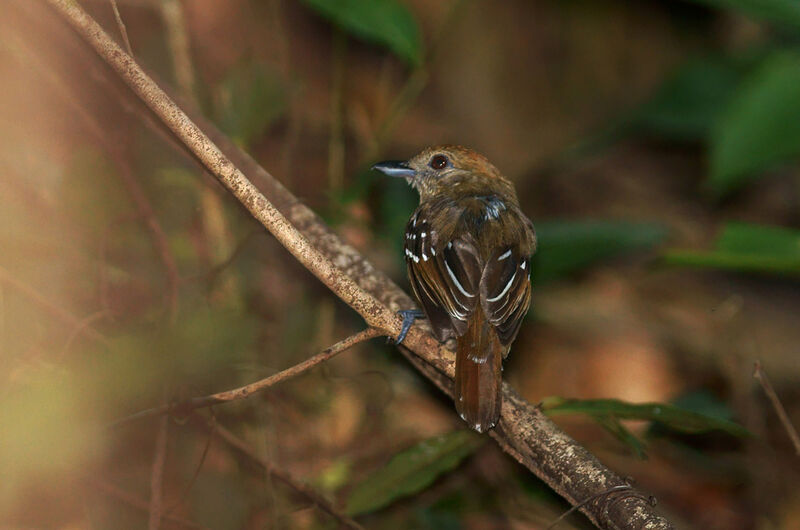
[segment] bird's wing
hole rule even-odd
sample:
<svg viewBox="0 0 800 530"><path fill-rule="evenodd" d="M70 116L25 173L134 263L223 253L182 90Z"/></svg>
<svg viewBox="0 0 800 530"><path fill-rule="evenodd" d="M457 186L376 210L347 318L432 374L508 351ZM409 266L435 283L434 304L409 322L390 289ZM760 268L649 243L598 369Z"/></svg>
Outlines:
<svg viewBox="0 0 800 530"><path fill-rule="evenodd" d="M466 238L445 241L433 230L424 210L420 209L411 218L406 228L405 255L410 281L415 293L440 340L444 340L454 334L458 337L466 332L468 318L473 312L479 299L479 288L482 271L477 251L472 243Z"/></svg>
<svg viewBox="0 0 800 530"><path fill-rule="evenodd" d="M487 262L484 268L480 284L481 303L488 320L495 328L502 344L509 345L514 340L523 319L529 307L531 295L530 272L530 256L522 255L519 248L510 247L500 249L493 254Z"/></svg>

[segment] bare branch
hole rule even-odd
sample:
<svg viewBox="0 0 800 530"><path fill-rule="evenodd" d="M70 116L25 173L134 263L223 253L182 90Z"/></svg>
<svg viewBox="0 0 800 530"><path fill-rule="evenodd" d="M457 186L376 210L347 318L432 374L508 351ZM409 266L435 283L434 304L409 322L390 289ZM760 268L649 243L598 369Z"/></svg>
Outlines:
<svg viewBox="0 0 800 530"><path fill-rule="evenodd" d="M97 52L206 167L303 265L364 318L369 326L381 329L388 335L396 336L402 323L394 311L414 306L409 297L354 250L341 242L312 211L303 205L256 163L204 120L192 120L103 31L77 4L69 0L46 0ZM596 458L561 431L537 409L504 384L504 398L501 419L492 436L508 452L575 506L588 498L597 499L579 508L597 525L604 528L625 528L670 529L672 524L655 513L652 506L639 495L632 495L618 501L593 496L627 482L598 462ZM413 326L401 350L428 378L452 395L453 354L424 330L424 326ZM259 183L274 202L270 202L242 173L242 169L259 179ZM202 131L195 122L204 124Z"/></svg>
<svg viewBox="0 0 800 530"><path fill-rule="evenodd" d="M753 376L760 384L776 412L784 428L788 434L793 444L797 455L800 456L800 438L779 398L761 365L760 361L756 361L754 364Z"/></svg>
<svg viewBox="0 0 800 530"><path fill-rule="evenodd" d="M384 334L381 330L374 328L369 328L344 339L304 361L282 371L252 383L238 388L188 400L175 404L170 404L145 410L123 418L111 424L108 428L117 428L136 420L173 413L184 416L194 410L228 402L247 398L276 384L296 376L323 362L328 360L354 346L359 343Z"/></svg>
<svg viewBox="0 0 800 530"><path fill-rule="evenodd" d="M132 48L128 36L126 27L123 21L120 13L118 8L116 0L109 0L111 4L115 19L118 26L125 45L129 55L133 58Z"/></svg>
<svg viewBox="0 0 800 530"><path fill-rule="evenodd" d="M341 513L324 497L294 477L287 471L277 468L270 462L261 457L242 440L237 437L230 431L218 424L212 425L198 414L194 414L193 419L200 423L204 429L214 429L223 441L255 463L268 475L280 481L330 515L345 527L358 530L363 530L362 526L352 519Z"/></svg>

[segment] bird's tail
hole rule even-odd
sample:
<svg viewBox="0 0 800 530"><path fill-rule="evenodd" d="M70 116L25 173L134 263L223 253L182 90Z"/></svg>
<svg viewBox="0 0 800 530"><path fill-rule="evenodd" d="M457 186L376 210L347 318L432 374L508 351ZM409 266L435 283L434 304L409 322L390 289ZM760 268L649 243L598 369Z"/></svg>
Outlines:
<svg viewBox="0 0 800 530"><path fill-rule="evenodd" d="M455 401L457 410L461 416L471 427L479 432L484 432L495 426L499 418L501 405L501 367L505 348L500 342L496 332L488 322L479 306L470 317L466 333L457 338L455 378Z"/></svg>

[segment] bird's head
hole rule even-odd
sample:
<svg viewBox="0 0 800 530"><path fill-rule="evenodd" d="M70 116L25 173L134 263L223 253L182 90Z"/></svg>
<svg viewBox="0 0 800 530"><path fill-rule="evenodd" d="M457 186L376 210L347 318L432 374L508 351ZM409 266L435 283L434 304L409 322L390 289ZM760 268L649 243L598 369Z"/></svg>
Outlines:
<svg viewBox="0 0 800 530"><path fill-rule="evenodd" d="M387 161L376 164L372 168L389 176L405 178L409 183L418 190L422 201L434 197L440 193L453 191L457 188L461 188L468 193L478 192L482 188L498 186L502 188L510 188L510 184L486 157L468 148L454 145L441 145L427 148L407 161Z"/></svg>

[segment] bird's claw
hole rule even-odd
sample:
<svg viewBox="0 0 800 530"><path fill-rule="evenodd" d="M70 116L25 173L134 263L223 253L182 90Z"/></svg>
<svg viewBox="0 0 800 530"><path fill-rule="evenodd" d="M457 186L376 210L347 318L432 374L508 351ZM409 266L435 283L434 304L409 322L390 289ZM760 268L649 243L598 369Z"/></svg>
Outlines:
<svg viewBox="0 0 800 530"><path fill-rule="evenodd" d="M395 341L394 339L395 344L401 344L405 338L408 332L417 318L423 318L426 316L421 310L412 309L408 310L402 310L397 313L402 317L403 321L400 333Z"/></svg>

